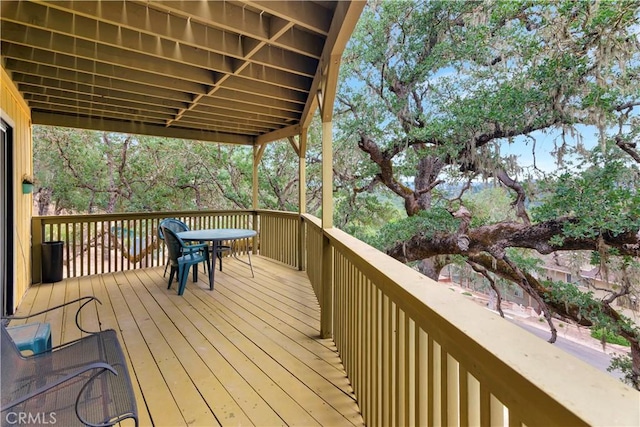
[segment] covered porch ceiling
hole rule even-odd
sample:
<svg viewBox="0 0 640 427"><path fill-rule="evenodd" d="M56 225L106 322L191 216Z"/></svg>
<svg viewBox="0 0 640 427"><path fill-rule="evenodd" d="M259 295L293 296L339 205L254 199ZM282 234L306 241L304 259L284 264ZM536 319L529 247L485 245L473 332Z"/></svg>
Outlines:
<svg viewBox="0 0 640 427"><path fill-rule="evenodd" d="M238 144L256 145L299 134L327 92L335 92L335 79L326 79L330 63L340 57L364 6L365 1L254 1L250 0L204 1L1 1L0 22L2 63L31 109L33 123Z"/></svg>

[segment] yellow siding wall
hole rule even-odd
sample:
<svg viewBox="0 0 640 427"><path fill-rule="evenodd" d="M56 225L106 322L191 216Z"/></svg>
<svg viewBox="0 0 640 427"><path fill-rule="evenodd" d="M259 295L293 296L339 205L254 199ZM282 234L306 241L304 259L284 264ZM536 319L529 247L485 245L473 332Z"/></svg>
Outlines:
<svg viewBox="0 0 640 427"><path fill-rule="evenodd" d="M13 129L13 142L14 152L13 156L14 168L14 198L13 209L15 221L14 236L14 248L8 248L14 255L14 270L15 274L14 293L15 298L14 307L18 305L31 282L31 236L32 194L22 194L21 180L24 174L33 175L31 120L31 115L29 107L20 95L4 68L2 67L0 85L0 115Z"/></svg>

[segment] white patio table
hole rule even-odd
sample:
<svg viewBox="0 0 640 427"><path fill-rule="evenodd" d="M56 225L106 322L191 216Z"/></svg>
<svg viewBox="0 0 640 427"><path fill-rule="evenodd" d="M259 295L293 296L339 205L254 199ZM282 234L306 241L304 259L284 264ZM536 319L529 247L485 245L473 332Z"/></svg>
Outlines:
<svg viewBox="0 0 640 427"><path fill-rule="evenodd" d="M210 289L213 290L214 286L215 269L215 264L217 257L217 248L220 242L227 241L251 238L257 235L257 231L250 229L232 229L227 228L223 229L211 229L191 230L177 233L177 236L186 241L212 241L212 252L213 262L210 271ZM253 277L253 272L249 250L247 252L250 261L247 263L251 268L252 275ZM236 259L235 253L232 252Z"/></svg>

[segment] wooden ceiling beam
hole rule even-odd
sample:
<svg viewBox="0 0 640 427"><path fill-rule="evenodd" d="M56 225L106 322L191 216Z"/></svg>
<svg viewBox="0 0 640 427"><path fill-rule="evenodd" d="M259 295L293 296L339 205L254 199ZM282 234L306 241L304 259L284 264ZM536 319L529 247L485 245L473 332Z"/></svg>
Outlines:
<svg viewBox="0 0 640 427"><path fill-rule="evenodd" d="M300 113L277 109L265 109L255 105L238 102L234 100L229 100L209 97L205 97L194 110L208 111L219 110L227 110L234 111L249 115L262 115L266 117L273 117L274 119L289 120L294 120L298 118Z"/></svg>
<svg viewBox="0 0 640 427"><path fill-rule="evenodd" d="M73 106L63 102L56 102L55 99L44 102L36 99L28 99L29 104L32 109L32 112L45 110L49 105L48 109L52 105L56 106L55 114L69 114L80 115L88 117L98 117L102 120L109 119L139 121L146 120L150 123L162 124L166 119L166 115L150 113L146 115L138 114L134 114L128 109L123 109L111 106L106 107L102 106L93 106L86 103L79 103Z"/></svg>
<svg viewBox="0 0 640 427"><path fill-rule="evenodd" d="M13 79L17 84L20 91L26 94L29 93L50 96L56 96L55 93L61 93L76 94L80 96L90 96L105 100L114 100L120 102L131 102L146 105L170 108L176 111L184 107L185 103L171 99L140 95L111 89L106 89L94 86L57 81L50 81L50 79L43 79L39 82L35 83L24 82L25 79Z"/></svg>
<svg viewBox="0 0 640 427"><path fill-rule="evenodd" d="M204 123L214 126L221 126L229 129L233 129L245 131L248 133L261 134L270 131L272 127L266 126L262 126L248 120L235 120L232 122L228 120L220 119L221 120L212 119L210 115L196 111L191 110L185 114L179 125L184 126L190 124L194 127L200 126Z"/></svg>
<svg viewBox="0 0 640 427"><path fill-rule="evenodd" d="M35 65L20 61L11 60L12 64L11 69L13 70L12 77L15 83L24 83L54 87L70 90L75 86L84 86L92 88L95 93L107 94L116 91L146 98L156 98L166 101L186 103L193 97L182 91L174 90L170 87L163 87L99 76L42 65ZM148 94L153 88L153 95Z"/></svg>
<svg viewBox="0 0 640 427"><path fill-rule="evenodd" d="M154 60L152 55L125 50L81 39L76 39L69 36L55 33L40 29L30 28L27 32L23 26L12 23L4 22L1 29L2 39L8 42L18 45L23 45L69 56L72 62L75 58L99 61L110 65L121 66L130 69L162 75L177 75L186 80L208 85L213 85L219 77L210 70L178 62L166 60ZM166 52L169 56L179 54L176 52Z"/></svg>
<svg viewBox="0 0 640 427"><path fill-rule="evenodd" d="M106 118L94 118L76 115L66 115L50 113L45 113L36 110L32 112L32 119L34 124L69 127L88 129L99 129L105 131L136 134L150 135L164 137L233 144L254 145L255 137L224 132L218 132L174 127L165 127L164 125L148 124L140 122L121 120L114 120Z"/></svg>
<svg viewBox="0 0 640 427"><path fill-rule="evenodd" d="M327 36L331 23L331 14L328 14L326 9L316 3L311 2L289 1L281 1L269 0L263 1L258 0L254 1L245 1L246 4L275 16L286 19L303 28Z"/></svg>
<svg viewBox="0 0 640 427"><path fill-rule="evenodd" d="M152 87L169 88L187 93L199 93L206 90L206 85L185 81L173 76L162 76L102 63L77 57L74 63L72 57L48 51L13 45L3 45L3 56L11 60L17 60L31 68L27 70L19 69L24 72L36 75L40 73L44 76L68 75L68 73L85 73L89 75L122 82L131 82ZM8 67L11 61L6 61Z"/></svg>
<svg viewBox="0 0 640 427"><path fill-rule="evenodd" d="M237 123L214 121L209 122L205 125L197 118L184 115L179 123L180 128L211 130L215 130L230 133L236 133L242 135L256 136L264 132L264 129Z"/></svg>
<svg viewBox="0 0 640 427"><path fill-rule="evenodd" d="M223 87L216 91L214 95L206 98L209 99L220 99L236 101L240 103L264 107L263 108L280 110L292 112L300 112L302 105L299 103L289 102L288 100L269 98L259 96L259 94L242 92L232 90Z"/></svg>
<svg viewBox="0 0 640 427"><path fill-rule="evenodd" d="M227 80L225 88L251 94L256 94L265 97L282 100L286 100L302 104L306 101L307 95L305 92L293 90L281 87L277 87L256 81L250 81L236 77L234 77Z"/></svg>
<svg viewBox="0 0 640 427"><path fill-rule="evenodd" d="M108 7L99 7L98 2L83 1L63 2L37 1L41 6L50 9L56 9L76 15L109 24L119 28L133 30L150 36L184 44L196 48L209 50L224 55L242 57L241 39L235 35L216 28L204 25L191 18L168 13L168 12L146 2L111 2Z"/></svg>
<svg viewBox="0 0 640 427"><path fill-rule="evenodd" d="M317 104L317 93L322 89L323 103L331 102L335 94L336 63L364 3L360 1L327 1L229 0L223 1L145 0L89 1L2 0L0 4L0 31L3 66L35 114L34 123L61 119L55 124L127 131L169 136L176 130L189 130L189 137L220 142L256 144L299 135L302 123L307 123ZM234 140L233 132L243 137Z"/></svg>
<svg viewBox="0 0 640 427"><path fill-rule="evenodd" d="M308 58L298 55L293 52L281 49L274 46L264 45L251 56L251 61L260 65L268 66L288 72L307 77L313 77L315 72L316 60L312 58Z"/></svg>
<svg viewBox="0 0 640 427"><path fill-rule="evenodd" d="M68 37L102 45L109 46L180 63L214 70L223 73L232 71L232 63L230 58L218 53L208 52L203 55L202 48L190 46L156 36L149 35L142 32L53 9L46 15L47 19L37 19L24 22L12 17L2 16L2 20L7 24L22 25L27 24L28 32L32 29ZM29 4L34 7L42 7L44 14L49 8L42 6Z"/></svg>
<svg viewBox="0 0 640 427"><path fill-rule="evenodd" d="M125 28L202 49L233 57L242 57L242 44L247 40L255 39L264 41L270 38L269 33L249 27L244 32L241 27L223 30L210 21L208 25L200 22L197 16L190 17L184 13L169 13L172 9L161 9L159 5L146 2L131 2L116 4L99 8L92 2L85 1L63 2L38 1L33 3L22 3L3 0L3 15L23 19L26 13L31 21L48 15L43 9L58 10L91 19L95 19L121 28ZM286 36L270 41L277 47L318 59L320 55L324 38L296 28L289 31ZM31 4L37 4L39 9L34 8Z"/></svg>
<svg viewBox="0 0 640 427"><path fill-rule="evenodd" d="M288 126L271 132L260 135L255 138L255 144L265 144L274 141L287 138L291 136L299 135L302 129L298 123L294 125Z"/></svg>
<svg viewBox="0 0 640 427"><path fill-rule="evenodd" d="M314 113L318 106L318 100L315 95L319 92L321 85L326 83L326 78L325 74L330 61L337 56L340 57L356 25L362 11L367 2L363 0L354 0L349 2L342 2L338 1L334 15L331 28L327 36L321 60L317 67L316 72L310 93L313 95L308 97L301 119L301 124L303 128L308 128L311 122ZM335 95L336 88L324 86L324 90L328 90L333 91Z"/></svg>
<svg viewBox="0 0 640 427"><path fill-rule="evenodd" d="M103 102L103 99L95 96L78 94L50 89L47 94L27 93L24 94L24 99L28 101L48 102L54 105L60 105L81 106L85 108L106 111L112 109L135 116L144 116L144 114L152 114L161 115L165 117L175 114L176 109L158 106L146 105L142 105L126 101L116 100L109 100L109 102Z"/></svg>
<svg viewBox="0 0 640 427"><path fill-rule="evenodd" d="M231 2L223 1L165 1L161 2L150 3L149 7L164 11L193 20L214 28L219 28L230 33L237 34L263 40L268 39L270 31L270 20L266 17Z"/></svg>
<svg viewBox="0 0 640 427"><path fill-rule="evenodd" d="M197 109L193 109L189 111L195 111L213 116L219 117L220 119L235 120L247 120L256 123L260 123L264 125L280 126L296 118L281 118L259 114L239 111L232 109L227 109L216 107L201 106L199 105Z"/></svg>

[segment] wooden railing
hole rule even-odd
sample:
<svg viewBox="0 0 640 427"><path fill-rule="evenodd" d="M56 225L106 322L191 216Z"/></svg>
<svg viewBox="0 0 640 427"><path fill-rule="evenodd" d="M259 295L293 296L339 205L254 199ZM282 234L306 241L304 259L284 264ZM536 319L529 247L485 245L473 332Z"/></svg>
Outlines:
<svg viewBox="0 0 640 427"><path fill-rule="evenodd" d="M598 425L640 425L639 394L611 377L529 334L456 293L337 229L323 229L318 219L311 216L267 211L208 211L142 214L59 217L34 217L33 222L33 263L39 267L41 242L55 240L64 241L66 276L70 277L164 264L164 245L159 245L135 263L122 255L122 235L141 245L153 242L158 222L164 217L178 217L194 228L232 227L256 228L260 239L251 243L251 250L299 268L304 264L321 307L321 333L333 337L360 406L366 424L371 426L438 425L464 426Z"/></svg>
<svg viewBox="0 0 640 427"><path fill-rule="evenodd" d="M32 260L32 281L36 283L41 281L42 243L55 241L62 242L63 262L63 278L75 277L163 265L166 261L166 247L158 241L157 232L159 223L162 219L170 217L180 219L193 229L208 228L254 228L256 212L248 211L191 211L119 214L54 216L35 216L32 221L32 237L33 241ZM241 253L251 247L257 248L258 244L251 243L238 248Z"/></svg>
<svg viewBox="0 0 640 427"><path fill-rule="evenodd" d="M322 290L322 263L320 262L322 258L323 239L323 235L320 221L316 218L308 215L303 216L304 232L306 236L306 242L307 258L306 271L312 287L319 301L322 310L322 301L320 297Z"/></svg>
<svg viewBox="0 0 640 427"><path fill-rule="evenodd" d="M533 336L489 311L337 229L321 229L318 222L304 215L308 247L306 263L310 279L321 303L323 313L331 313L329 327L360 406L366 426L438 425L457 426L640 425L640 394L611 377Z"/></svg>
<svg viewBox="0 0 640 427"><path fill-rule="evenodd" d="M260 255L273 259L294 267L300 266L300 250L299 246L300 224L299 214L295 213L277 211L259 210L260 249Z"/></svg>

